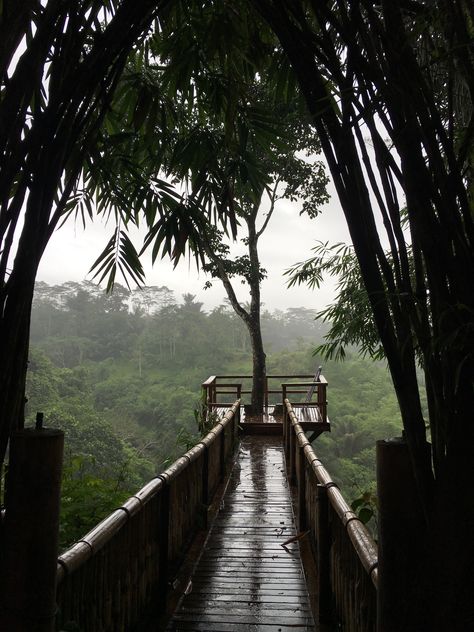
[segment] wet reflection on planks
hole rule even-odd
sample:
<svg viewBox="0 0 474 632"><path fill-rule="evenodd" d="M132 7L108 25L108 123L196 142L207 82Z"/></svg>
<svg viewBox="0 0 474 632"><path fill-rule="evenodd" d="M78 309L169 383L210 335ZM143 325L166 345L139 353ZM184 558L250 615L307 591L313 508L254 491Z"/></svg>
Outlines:
<svg viewBox="0 0 474 632"><path fill-rule="evenodd" d="M189 587L168 628L173 631L244 632L278 632L315 630L302 568L298 542L281 545L296 535L293 517L290 493L284 469L284 457L281 437L249 436L243 438L238 459L235 464L223 503Z"/></svg>

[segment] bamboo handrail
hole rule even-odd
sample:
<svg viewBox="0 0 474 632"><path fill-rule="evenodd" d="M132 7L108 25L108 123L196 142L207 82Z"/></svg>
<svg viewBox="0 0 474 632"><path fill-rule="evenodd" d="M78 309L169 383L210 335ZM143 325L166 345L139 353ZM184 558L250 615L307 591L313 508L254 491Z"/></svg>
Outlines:
<svg viewBox="0 0 474 632"><path fill-rule="evenodd" d="M171 567L175 567L193 535L202 525L200 509L207 506L217 486L226 474L226 464L232 460L239 418L240 400L237 400L204 438L160 474L155 477L59 557L57 570L58 602L62 623L69 620L74 621L89 632L113 632L136 625L143 610L157 604L164 608ZM86 598L83 591L92 599L94 606L83 607Z"/></svg>
<svg viewBox="0 0 474 632"><path fill-rule="evenodd" d="M226 475L226 465L232 457L239 419L240 403L240 399L230 404L225 414L204 438L160 474L153 479L59 557L57 573L58 603L63 623L69 619L90 632L109 632L139 626L141 613L153 604L158 604L163 612L170 579L190 540L202 523L201 507L207 507L218 484ZM365 526L346 502L336 484L313 449L289 399L285 397L283 425L286 451L289 463L289 480L297 485L297 514L300 531L307 533L317 556L320 612L335 609L338 618L350 631L371 632L375 629L375 599L378 577L378 558L377 547ZM218 376L212 376L204 382L208 395L215 395ZM208 399L207 403L212 408L222 405ZM225 384L237 388L241 391L241 384ZM239 376L225 376L233 380Z"/></svg>
<svg viewBox="0 0 474 632"><path fill-rule="evenodd" d="M290 401L286 398L284 402L285 448L289 463L289 479L297 485L298 513L301 531L309 529L310 538L318 559L319 607L324 616L334 608L338 619L348 625L348 629L364 632L375 630L376 622L376 595L378 579L378 553L377 546L368 530L347 503L338 487L314 451L300 424ZM326 497L330 511L326 514L322 505ZM321 486L326 493L315 493Z"/></svg>
<svg viewBox="0 0 474 632"><path fill-rule="evenodd" d="M338 485L334 482L331 476L315 453L297 419L290 402L286 398L285 403L296 436L300 445L304 450L305 456L313 471L319 483L326 487L330 501L341 521L356 542L355 548L364 567L369 574L375 587L377 586L377 562L378 558L377 547L367 528L357 516L347 503L339 489Z"/></svg>

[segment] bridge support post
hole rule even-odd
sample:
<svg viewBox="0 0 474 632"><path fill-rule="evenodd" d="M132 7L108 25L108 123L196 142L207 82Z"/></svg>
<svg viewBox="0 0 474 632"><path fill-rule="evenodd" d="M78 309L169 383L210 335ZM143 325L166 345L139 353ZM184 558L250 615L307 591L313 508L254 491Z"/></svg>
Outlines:
<svg viewBox="0 0 474 632"><path fill-rule="evenodd" d="M287 394L287 388L286 384L282 384L282 389L283 399L282 403L283 407L283 442L286 460L289 462L289 444L290 422L291 424L286 404Z"/></svg>
<svg viewBox="0 0 474 632"><path fill-rule="evenodd" d="M289 435L289 471L288 475L290 484L295 484L296 476L296 446L297 440L292 423L292 419L289 419L289 429L288 427Z"/></svg>
<svg viewBox="0 0 474 632"><path fill-rule="evenodd" d="M222 483L225 479L226 473L225 447L226 436L225 438L226 428L222 426L220 436L219 441L220 439L220 479Z"/></svg>
<svg viewBox="0 0 474 632"><path fill-rule="evenodd" d="M327 489L325 485L317 484L317 520L316 524L317 532L316 536L317 554L318 599L318 617L320 623L330 623L332 619L332 595L330 579L330 542Z"/></svg>
<svg viewBox="0 0 474 632"><path fill-rule="evenodd" d="M8 485L6 496L6 511L2 549L2 571L0 583L0 629L11 632L52 632L55 628L56 604L56 579L58 551L60 495L64 434L61 430L37 428L20 429L12 437L10 444L10 461Z"/></svg>
<svg viewBox="0 0 474 632"><path fill-rule="evenodd" d="M307 525L306 512L306 461L304 451L304 447L298 445L297 452L297 465L298 473L297 477L298 485L298 523L300 532L304 531Z"/></svg>
<svg viewBox="0 0 474 632"><path fill-rule="evenodd" d="M242 386L240 383L237 387L237 398L239 401L239 405L236 411L233 422L233 449L237 445L239 438L239 431L241 420L241 394Z"/></svg>
<svg viewBox="0 0 474 632"><path fill-rule="evenodd" d="M204 446L203 456L202 477L202 494L203 516L203 528L206 529L208 528L208 514L210 498L209 497L209 451L207 445L203 444Z"/></svg>
<svg viewBox="0 0 474 632"><path fill-rule="evenodd" d="M416 486L406 442L401 439L383 440L377 441L376 449L378 510L378 578L377 601L377 632L396 632L418 628L410 627L416 614L417 600L422 608L421 601L414 599L417 591L418 561L424 544L420 535L424 533L424 517L417 497ZM419 612L419 619L423 621L423 613ZM425 448L429 450L428 443Z"/></svg>
<svg viewBox="0 0 474 632"><path fill-rule="evenodd" d="M159 612L165 612L167 603L169 564L169 539L170 517L170 490L169 481L165 480L165 485L161 493L160 513L159 518L158 531L157 535L159 548L159 557L158 561L159 571L157 591L157 607Z"/></svg>

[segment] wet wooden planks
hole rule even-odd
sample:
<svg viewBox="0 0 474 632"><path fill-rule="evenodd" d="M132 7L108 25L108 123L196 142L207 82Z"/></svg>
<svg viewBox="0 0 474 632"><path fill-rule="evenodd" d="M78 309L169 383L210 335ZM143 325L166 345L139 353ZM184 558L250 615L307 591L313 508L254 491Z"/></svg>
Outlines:
<svg viewBox="0 0 474 632"><path fill-rule="evenodd" d="M243 439L238 460L234 467L224 500L188 589L168 629L174 631L247 632L315 631L297 543L282 544L295 535L290 492L286 479L281 437L248 436Z"/></svg>
<svg viewBox="0 0 474 632"><path fill-rule="evenodd" d="M319 407L315 405L293 405L293 409L297 418L298 423L304 422L323 423L323 421Z"/></svg>
<svg viewBox="0 0 474 632"><path fill-rule="evenodd" d="M272 405L264 408L262 415L258 416L247 416L244 408L241 414L240 427L243 435L251 434L262 435L274 435L283 436L282 414L273 415L275 407Z"/></svg>

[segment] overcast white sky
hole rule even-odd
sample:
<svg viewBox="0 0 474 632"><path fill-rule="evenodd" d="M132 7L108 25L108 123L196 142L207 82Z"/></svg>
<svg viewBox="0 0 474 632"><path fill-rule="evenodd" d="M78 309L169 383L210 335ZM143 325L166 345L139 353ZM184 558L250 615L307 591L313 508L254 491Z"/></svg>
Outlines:
<svg viewBox="0 0 474 632"><path fill-rule="evenodd" d="M262 287L262 300L265 308L270 310L301 306L312 309L322 309L334 296L333 284L329 282L320 290L313 291L303 286L288 290L283 273L288 267L311 256L311 249L317 240L333 242L350 241L344 217L334 190L330 185L331 200L317 219L312 220L299 214L299 205L281 201L260 242L261 263L269 274ZM83 229L81 221L76 223L72 219L55 233L47 247L36 279L52 284L58 284L69 280L80 281L91 277L88 272L93 262L98 256L110 237L113 229L113 225L105 226L99 220ZM174 270L168 259L158 260L152 268L150 254L144 254L143 261L146 271L146 285L165 285L175 292L176 299L180 301L182 293L189 292L196 295L197 299L205 304L205 309L210 309L222 303L226 294L219 281L215 280L211 289L203 290L207 277L203 272L197 273L194 261L184 260ZM236 290L241 300L247 301L246 286L236 283Z"/></svg>

